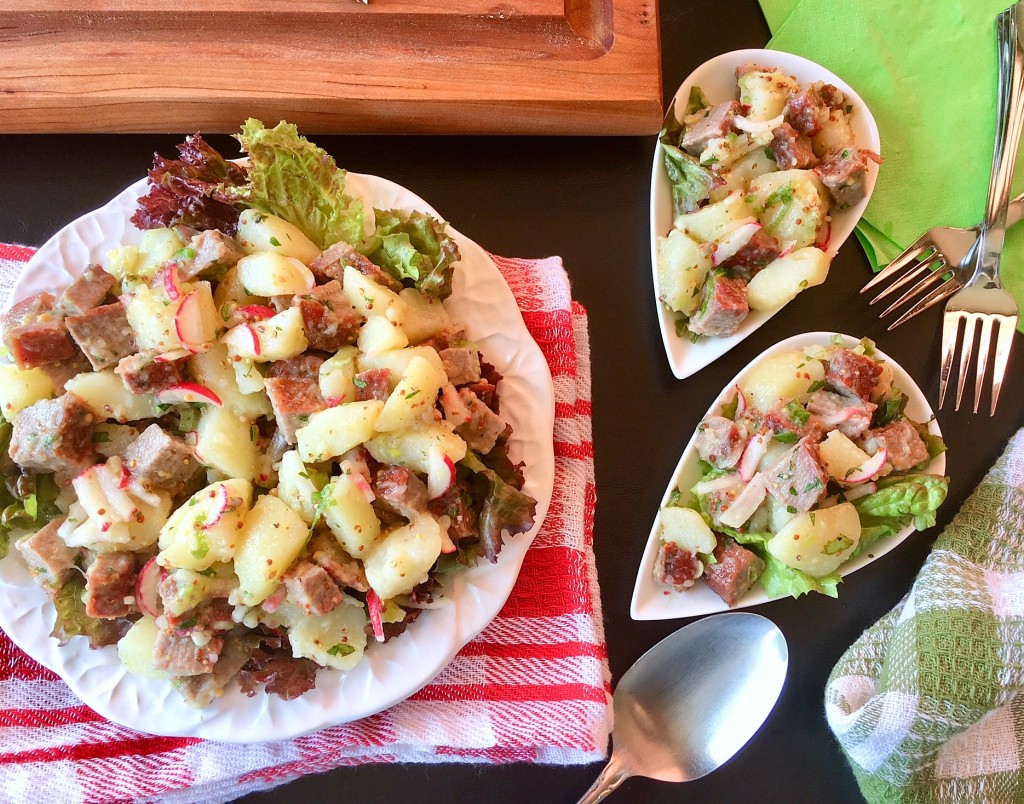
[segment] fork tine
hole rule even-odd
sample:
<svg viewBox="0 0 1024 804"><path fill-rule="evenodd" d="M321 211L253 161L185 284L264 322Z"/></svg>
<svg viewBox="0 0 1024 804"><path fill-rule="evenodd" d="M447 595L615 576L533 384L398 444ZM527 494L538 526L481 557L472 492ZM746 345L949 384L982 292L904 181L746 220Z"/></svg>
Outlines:
<svg viewBox="0 0 1024 804"><path fill-rule="evenodd" d="M905 312L887 328L889 332L929 308L948 298L960 289L961 285L958 279L954 276L948 279L939 287L934 289Z"/></svg>
<svg viewBox="0 0 1024 804"><path fill-rule="evenodd" d="M1000 318L993 370L993 382L990 407L990 416L994 416L1006 369L1011 345L1016 328L1017 316L1005 316Z"/></svg>
<svg viewBox="0 0 1024 804"><path fill-rule="evenodd" d="M905 292L883 312L879 314L879 318L883 318L891 312L909 300L921 294L937 282L941 282L944 272L941 267L945 265L944 260L938 259L927 265L936 265L935 270L929 270L921 279ZM881 298L881 293L871 303Z"/></svg>
<svg viewBox="0 0 1024 804"><path fill-rule="evenodd" d="M988 364L993 318L983 314L979 319L981 329L977 359L973 412L977 414L980 403L984 379Z"/></svg>
<svg viewBox="0 0 1024 804"><path fill-rule="evenodd" d="M883 282L927 250L933 248L933 243L927 231L916 241L860 289L862 293Z"/></svg>
<svg viewBox="0 0 1024 804"><path fill-rule="evenodd" d="M959 374L957 381L957 395L954 409L957 413L960 408L968 370L973 352L975 327L976 327L977 315L973 313L964 313L964 332L961 344L961 350Z"/></svg>
<svg viewBox="0 0 1024 804"><path fill-rule="evenodd" d="M943 407L944 400L948 387L948 382L950 377L960 323L962 317L960 313L950 312L945 312L943 321L941 350L942 358L940 370L939 409Z"/></svg>
<svg viewBox="0 0 1024 804"><path fill-rule="evenodd" d="M873 305L889 295L924 275L924 279L931 275L931 271L939 269L946 264L942 256L936 254L931 257L924 259L915 266L909 269L885 289L880 291L868 304Z"/></svg>

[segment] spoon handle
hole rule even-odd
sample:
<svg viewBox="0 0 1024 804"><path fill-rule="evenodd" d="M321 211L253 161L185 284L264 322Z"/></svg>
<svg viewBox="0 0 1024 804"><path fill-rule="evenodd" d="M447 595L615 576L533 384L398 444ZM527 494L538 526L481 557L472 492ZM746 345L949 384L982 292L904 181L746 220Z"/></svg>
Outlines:
<svg viewBox="0 0 1024 804"><path fill-rule="evenodd" d="M596 804L601 801L612 792L626 779L631 775L623 768L618 760L613 755L599 776L588 790L579 800L576 804Z"/></svg>

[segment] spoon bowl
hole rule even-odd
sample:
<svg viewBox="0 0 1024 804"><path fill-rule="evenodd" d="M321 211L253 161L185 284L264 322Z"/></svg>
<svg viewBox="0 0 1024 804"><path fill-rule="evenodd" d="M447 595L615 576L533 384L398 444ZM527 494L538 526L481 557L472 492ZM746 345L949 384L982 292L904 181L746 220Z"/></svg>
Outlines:
<svg viewBox="0 0 1024 804"><path fill-rule="evenodd" d="M647 651L624 675L614 693L613 753L609 763L579 804L599 802L627 778L638 775L670 782L692 781L710 773L735 755L765 722L781 693L788 666L788 648L782 632L769 620L753 613L731 612L708 617L681 628Z"/></svg>

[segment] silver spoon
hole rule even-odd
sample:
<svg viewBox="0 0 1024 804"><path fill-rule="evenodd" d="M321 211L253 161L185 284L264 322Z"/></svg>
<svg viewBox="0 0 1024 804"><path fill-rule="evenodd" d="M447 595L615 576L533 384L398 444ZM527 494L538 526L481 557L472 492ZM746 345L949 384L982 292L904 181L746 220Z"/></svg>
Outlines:
<svg viewBox="0 0 1024 804"><path fill-rule="evenodd" d="M683 627L651 648L624 674L614 693L613 753L606 767L578 804L596 804L629 777L639 775L664 781L681 782L699 779L722 765L742 748L767 719L783 687L788 665L788 649L783 633L770 621L754 613L732 612L708 617Z"/></svg>

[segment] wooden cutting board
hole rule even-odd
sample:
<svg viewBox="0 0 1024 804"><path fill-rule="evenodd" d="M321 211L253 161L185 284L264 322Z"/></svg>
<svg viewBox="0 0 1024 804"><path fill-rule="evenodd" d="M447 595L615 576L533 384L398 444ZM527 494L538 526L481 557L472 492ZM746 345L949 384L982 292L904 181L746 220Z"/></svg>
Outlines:
<svg viewBox="0 0 1024 804"><path fill-rule="evenodd" d="M3 0L0 4L0 132L67 132L234 131L248 115L270 122L285 118L307 132L490 134L649 134L657 132L662 118L661 71L657 0L336 0Z"/></svg>

